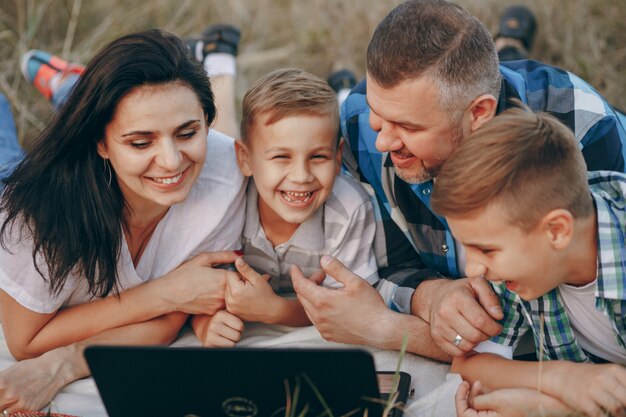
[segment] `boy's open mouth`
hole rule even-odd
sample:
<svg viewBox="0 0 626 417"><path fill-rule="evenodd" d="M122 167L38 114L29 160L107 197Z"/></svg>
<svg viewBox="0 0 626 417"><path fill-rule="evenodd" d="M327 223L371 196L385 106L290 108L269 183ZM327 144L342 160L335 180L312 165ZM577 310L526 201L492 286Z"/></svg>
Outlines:
<svg viewBox="0 0 626 417"><path fill-rule="evenodd" d="M301 192L285 191L281 191L281 197L286 201L290 203L304 203L308 202L311 198L315 192Z"/></svg>

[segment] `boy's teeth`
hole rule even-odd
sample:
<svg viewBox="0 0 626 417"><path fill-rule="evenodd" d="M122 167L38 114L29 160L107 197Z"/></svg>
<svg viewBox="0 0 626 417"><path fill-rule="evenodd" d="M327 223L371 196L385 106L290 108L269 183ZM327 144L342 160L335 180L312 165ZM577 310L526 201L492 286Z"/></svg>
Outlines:
<svg viewBox="0 0 626 417"><path fill-rule="evenodd" d="M168 185L171 184L178 182L182 176L182 173L179 174L173 177L167 178L153 178L153 179L155 182Z"/></svg>
<svg viewBox="0 0 626 417"><path fill-rule="evenodd" d="M311 192L300 192L282 191L283 195L286 200L290 202L305 202L309 200L313 193Z"/></svg>

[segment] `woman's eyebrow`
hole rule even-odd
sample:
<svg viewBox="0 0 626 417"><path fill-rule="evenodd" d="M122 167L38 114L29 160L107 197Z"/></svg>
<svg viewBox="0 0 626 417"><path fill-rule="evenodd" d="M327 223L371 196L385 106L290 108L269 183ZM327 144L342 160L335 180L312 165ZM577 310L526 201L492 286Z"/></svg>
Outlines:
<svg viewBox="0 0 626 417"><path fill-rule="evenodd" d="M145 136L150 135L154 132L148 131L142 131L136 130L138 131L132 131L121 135L121 137L138 136Z"/></svg>
<svg viewBox="0 0 626 417"><path fill-rule="evenodd" d="M198 119L192 119L194 120L190 120L178 126L175 130L181 130L189 127L192 125L199 123L201 121Z"/></svg>
<svg viewBox="0 0 626 417"><path fill-rule="evenodd" d="M121 137L138 136L148 136L153 134L153 132L152 131L142 130L135 130L121 135ZM175 128L175 131L183 130L183 129L187 128L192 125L200 122L200 120L198 119L194 119L183 123Z"/></svg>

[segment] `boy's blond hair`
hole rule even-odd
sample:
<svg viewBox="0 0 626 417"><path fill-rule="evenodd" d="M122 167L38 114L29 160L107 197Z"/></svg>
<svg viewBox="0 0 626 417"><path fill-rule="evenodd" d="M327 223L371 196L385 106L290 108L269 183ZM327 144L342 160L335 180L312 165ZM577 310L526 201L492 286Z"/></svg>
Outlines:
<svg viewBox="0 0 626 417"><path fill-rule="evenodd" d="M274 71L260 78L245 94L242 105L241 136L243 141L248 142L251 129L260 116L268 116L265 125L270 125L279 121L286 117L298 115L311 115L329 117L334 126L339 127L339 112L336 94L328 84L320 78L300 69L288 68Z"/></svg>
<svg viewBox="0 0 626 417"><path fill-rule="evenodd" d="M593 212L593 204L587 182L587 174L585 162L572 132L555 118L545 113L534 114L529 109L509 109L495 117L466 139L445 163L436 180L431 202L432 209L444 216L461 217L470 211L483 208L494 202L500 203L506 212L510 223L528 232L534 228L549 211L559 208L566 209L576 218L586 218Z"/></svg>

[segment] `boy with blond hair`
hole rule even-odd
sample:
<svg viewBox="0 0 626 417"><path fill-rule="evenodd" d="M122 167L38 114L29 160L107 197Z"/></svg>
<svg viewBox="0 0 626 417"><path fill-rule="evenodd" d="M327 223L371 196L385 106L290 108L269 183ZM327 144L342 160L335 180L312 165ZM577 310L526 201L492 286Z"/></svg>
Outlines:
<svg viewBox="0 0 626 417"><path fill-rule="evenodd" d="M340 173L342 143L338 136L339 116L335 93L326 82L304 71L296 69L281 69L268 74L257 81L244 96L240 138L235 144L238 163L243 174L248 177L246 220L243 235L243 250L246 263L239 259L235 266L242 274L242 280L228 282L226 293L226 309L212 317L200 316L193 319L194 330L204 345L230 346L239 340L244 321L300 326L310 325L309 319L295 296L291 280L291 267L296 264L307 276L315 273L325 286L335 288L342 286L338 282L319 273L321 256L332 255L348 265L372 285L378 282L377 267L372 247L375 231L375 222L370 197L357 182ZM258 273L251 275L246 261Z"/></svg>
<svg viewBox="0 0 626 417"><path fill-rule="evenodd" d="M534 388L569 408L593 416L608 412L612 415L622 415L626 402L626 368L626 332L626 174L602 171L587 174L583 157L571 131L551 116L514 108L505 112L487 123L461 144L444 165L437 179L431 202L433 209L446 219L454 236L466 249L467 260L466 273L487 278L500 298L504 312L503 333L477 347L474 353L453 359L452 369L474 384L478 380L487 391L502 388ZM543 363L510 360L512 351L523 334L529 329L533 332L538 357Z"/></svg>

